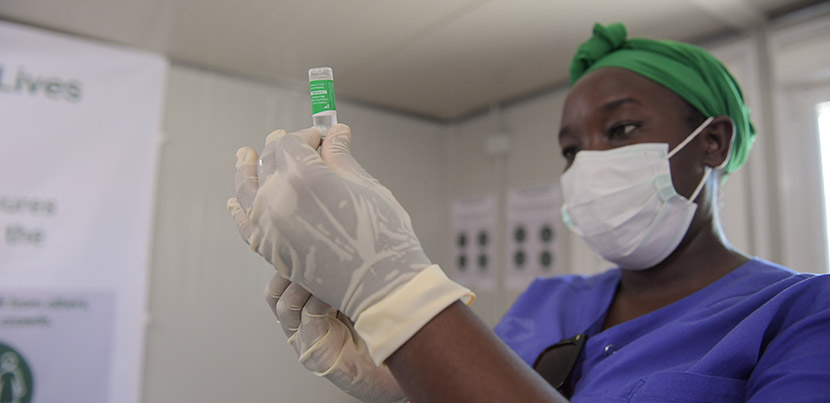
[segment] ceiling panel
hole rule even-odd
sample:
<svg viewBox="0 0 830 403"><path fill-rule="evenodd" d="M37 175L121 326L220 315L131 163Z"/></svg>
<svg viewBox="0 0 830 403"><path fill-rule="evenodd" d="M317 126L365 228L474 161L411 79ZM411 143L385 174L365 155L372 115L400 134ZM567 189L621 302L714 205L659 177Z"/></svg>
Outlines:
<svg viewBox="0 0 830 403"><path fill-rule="evenodd" d="M387 105L419 114L451 119L485 107L489 104L530 92L541 87L566 80L571 55L579 44L590 36L593 23L599 21L607 23L619 20L627 21L632 35L658 36L669 39L693 38L727 28L690 4L672 1L673 6L667 8L665 0L650 0L637 2L653 11L646 16L622 3L603 0L586 0L564 7L555 3L530 0L502 0L491 2L469 13L452 24L436 30L405 49L391 54L382 62L366 66L345 83L338 83L338 91L342 89L353 97L367 101L383 97L383 93L397 94L387 98Z"/></svg>
<svg viewBox="0 0 830 403"><path fill-rule="evenodd" d="M518 97L567 80L568 64L577 45L589 37L593 22L625 21L632 36L693 40L752 27L771 12L817 2L808 0L591 0L569 1L533 0L458 0L424 1L386 0L78 0L67 2L48 0L5 0L0 3L0 18L31 24L123 44L168 55L177 62L259 79L285 86L305 87L307 68L325 65L334 67L338 96L440 120L455 120L495 103Z"/></svg>
<svg viewBox="0 0 830 403"><path fill-rule="evenodd" d="M159 33L158 24L165 22L162 14L167 13L168 6L166 0L144 0L140 1L128 0L78 0L74 1L18 0L5 0L0 3L0 16L57 30L69 32L119 43L129 44L146 49L145 43L150 42L152 37Z"/></svg>
<svg viewBox="0 0 830 403"><path fill-rule="evenodd" d="M812 5L818 4L827 1L825 0L743 0L749 5L759 10L767 16L774 16L782 14L782 13L799 9Z"/></svg>
<svg viewBox="0 0 830 403"><path fill-rule="evenodd" d="M337 79L367 61L376 60L400 43L404 43L453 13L464 10L480 1L445 0L437 2L339 1L261 1L239 7L234 2L221 2L224 7L204 8L205 1L183 0L176 2L172 41L168 51L178 59L264 77L282 76L304 81L308 68L325 65L334 68Z"/></svg>

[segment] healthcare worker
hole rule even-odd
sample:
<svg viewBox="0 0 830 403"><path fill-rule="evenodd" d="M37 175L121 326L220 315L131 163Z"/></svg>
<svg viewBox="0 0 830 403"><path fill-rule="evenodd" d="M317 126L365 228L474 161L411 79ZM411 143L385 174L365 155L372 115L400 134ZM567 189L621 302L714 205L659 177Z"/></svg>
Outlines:
<svg viewBox="0 0 830 403"><path fill-rule="evenodd" d="M448 279L423 252L405 211L388 191L349 155L350 128L338 124L328 133L318 156L319 133L313 128L290 134L280 131L270 134L261 158L266 169L257 176L258 153L247 147L237 151L236 197L228 203L243 238L279 271L267 288L267 298L304 366L364 401L444 401L721 402L830 402L830 277L801 274L732 249L722 234L716 201L720 182L745 162L755 135L739 86L719 61L700 48L675 42L627 38L623 25L594 27L594 36L580 47L571 65L572 88L564 105L558 137L567 168L562 176L563 221L598 254L618 267L593 277L571 276L535 280L491 333L467 308L473 293Z"/></svg>

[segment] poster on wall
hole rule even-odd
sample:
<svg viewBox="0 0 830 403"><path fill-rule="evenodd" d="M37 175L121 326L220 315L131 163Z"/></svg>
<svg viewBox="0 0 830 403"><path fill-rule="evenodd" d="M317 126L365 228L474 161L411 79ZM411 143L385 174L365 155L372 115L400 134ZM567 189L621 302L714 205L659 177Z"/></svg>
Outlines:
<svg viewBox="0 0 830 403"><path fill-rule="evenodd" d="M452 205L453 243L454 278L463 285L480 291L493 290L496 285L496 270L494 259L495 248L493 235L496 223L495 198L491 195L461 199L454 201Z"/></svg>
<svg viewBox="0 0 830 403"><path fill-rule="evenodd" d="M146 317L151 223L167 62L159 56L61 35L0 21L0 135L0 276L0 398L3 402L132 403L139 402Z"/></svg>
<svg viewBox="0 0 830 403"><path fill-rule="evenodd" d="M562 274L560 254L563 230L563 225L560 217L561 199L558 185L553 184L509 190L507 201L507 268L506 282L509 289L524 290L535 277Z"/></svg>

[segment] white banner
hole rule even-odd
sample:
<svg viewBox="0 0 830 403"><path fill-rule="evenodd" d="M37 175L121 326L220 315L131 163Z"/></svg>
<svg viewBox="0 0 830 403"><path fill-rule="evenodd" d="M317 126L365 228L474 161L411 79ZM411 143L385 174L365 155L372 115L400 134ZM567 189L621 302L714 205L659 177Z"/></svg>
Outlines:
<svg viewBox="0 0 830 403"><path fill-rule="evenodd" d="M167 62L159 56L95 43L12 24L0 22L0 186L0 400L19 402L138 402L140 396L151 230L160 124Z"/></svg>

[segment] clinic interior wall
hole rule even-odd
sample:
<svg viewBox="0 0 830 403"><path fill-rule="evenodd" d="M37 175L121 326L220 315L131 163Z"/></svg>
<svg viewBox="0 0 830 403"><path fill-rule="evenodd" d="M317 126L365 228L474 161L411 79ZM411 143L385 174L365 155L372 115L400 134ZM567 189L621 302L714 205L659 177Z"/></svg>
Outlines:
<svg viewBox="0 0 830 403"><path fill-rule="evenodd" d="M830 102L830 20L830 7L825 7L825 13L805 21L785 21L772 27L768 33L768 51L771 62L769 76L772 105L776 143L770 155L777 168L775 174L768 177L779 189L779 208L786 220L782 220L778 229L781 253L786 263L799 270L815 272L827 272L828 264L827 248L828 235L822 222L827 219L823 194L828 191L820 184L828 179L822 176L822 165L828 162L821 160L820 150L826 146L819 138L815 105L820 102Z"/></svg>
<svg viewBox="0 0 830 403"><path fill-rule="evenodd" d="M452 200L491 194L495 196L497 203L497 220L495 240L500 247L495 253L497 284L494 289L472 289L478 294L472 309L489 325L495 325L519 294L519 290L507 288L505 278L507 264L503 234L507 234L505 205L507 192L514 188L558 183L559 174L564 170L565 161L560 153L557 136L561 111L568 89L564 88L500 109L500 113L491 112L451 126L447 129L447 167L448 197ZM603 261L587 249L582 241L567 232L562 239L564 255L563 273L596 273L606 266ZM496 133L505 134L509 139L509 149L505 155L495 156L487 152L487 138ZM447 234L447 245L451 245L451 240Z"/></svg>
<svg viewBox="0 0 830 403"><path fill-rule="evenodd" d="M149 311L143 397L147 403L186 402L336 402L354 401L324 380L304 371L263 299L263 290L275 271L242 242L226 209L226 201L233 193L235 149L246 144L260 149L267 134L276 128L296 130L310 125L310 112L305 91L286 89L173 64L169 72L164 121L164 142L161 146L149 296ZM339 116L353 127L353 152L363 165L389 187L408 211L428 254L440 257L447 197L443 183L443 126L346 102L338 102Z"/></svg>

